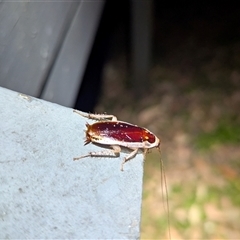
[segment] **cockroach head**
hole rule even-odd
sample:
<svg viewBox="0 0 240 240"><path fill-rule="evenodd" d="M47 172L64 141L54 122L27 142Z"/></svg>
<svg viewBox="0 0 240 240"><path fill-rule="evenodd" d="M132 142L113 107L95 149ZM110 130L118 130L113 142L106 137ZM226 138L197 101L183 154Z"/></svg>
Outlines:
<svg viewBox="0 0 240 240"><path fill-rule="evenodd" d="M157 148L160 154L161 154L160 144L161 142L159 138L159 142L156 148Z"/></svg>
<svg viewBox="0 0 240 240"><path fill-rule="evenodd" d="M158 143L156 147L157 148L159 149L160 152L160 147L161 141L162 140L158 139Z"/></svg>

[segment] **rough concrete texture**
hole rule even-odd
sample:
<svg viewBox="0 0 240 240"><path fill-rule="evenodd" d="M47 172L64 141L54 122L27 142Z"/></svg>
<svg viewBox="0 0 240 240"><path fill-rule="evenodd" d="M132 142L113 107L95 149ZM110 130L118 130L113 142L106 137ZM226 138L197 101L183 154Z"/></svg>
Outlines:
<svg viewBox="0 0 240 240"><path fill-rule="evenodd" d="M90 123L93 121L81 117L71 109L2 88L0 88L0 213L0 239L29 238L106 238L136 239L140 237L140 215L142 191L143 159L140 153L132 160L125 164L124 172L119 171L122 159L126 153L121 153L120 158L87 158L77 161L73 161L73 157L85 154L91 150L99 150L98 146L91 144L84 146L84 131L86 122Z"/></svg>

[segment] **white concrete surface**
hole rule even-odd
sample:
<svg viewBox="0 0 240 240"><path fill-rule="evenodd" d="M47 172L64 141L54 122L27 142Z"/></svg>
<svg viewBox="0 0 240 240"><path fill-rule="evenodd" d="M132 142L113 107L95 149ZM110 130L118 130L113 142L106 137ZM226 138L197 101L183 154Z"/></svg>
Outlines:
<svg viewBox="0 0 240 240"><path fill-rule="evenodd" d="M81 117L68 108L24 95L0 87L0 239L51 238L104 239L138 239L140 235L139 231L142 188L143 158L140 154L134 159L125 164L124 173L119 170L124 153L118 158L87 158L74 162L72 158L99 148L92 144L83 147L85 123L91 121Z"/></svg>

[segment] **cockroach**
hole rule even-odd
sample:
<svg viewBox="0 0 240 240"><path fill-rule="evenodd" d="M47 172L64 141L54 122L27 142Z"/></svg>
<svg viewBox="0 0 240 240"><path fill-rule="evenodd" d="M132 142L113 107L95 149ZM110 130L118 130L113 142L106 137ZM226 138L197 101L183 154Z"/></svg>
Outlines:
<svg viewBox="0 0 240 240"><path fill-rule="evenodd" d="M89 152L88 154L78 157L74 158L74 160L78 160L85 157L104 156L119 157L121 150L121 146L133 151L131 151L123 160L121 166L121 171L123 171L123 165L128 161L135 157L139 149L143 151L144 159L149 149L154 148L158 148L160 151L160 139L154 134L148 130L144 128L122 121L118 121L114 115L96 114L89 114L74 110L74 112L84 117L91 119L97 120L98 121L92 124L86 124L86 134L85 145L91 143L96 143L102 145L109 146L113 149L106 149L101 151L95 152Z"/></svg>
<svg viewBox="0 0 240 240"><path fill-rule="evenodd" d="M94 114L81 112L77 110L72 111L80 115L89 119L96 120L96 122L92 124L86 124L86 134L85 145L90 143L94 143L105 146L109 146L113 149L106 149L101 151L93 152L89 152L88 154L73 158L73 160L78 160L87 157L107 156L112 157L118 157L121 151L121 147L124 147L132 151L123 159L120 170L123 171L123 167L125 163L135 157L139 150L143 150L144 160L148 150L154 148L158 148L161 155L160 146L160 139L154 134L145 128L122 121L117 120L116 116L112 115L102 114ZM167 208L169 209L168 202L168 194L165 173L164 176L164 180L165 188L167 196ZM168 212L168 224L170 227L169 221L169 211ZM169 237L171 238L170 228L169 229ZM163 167L163 163L161 168L164 174Z"/></svg>

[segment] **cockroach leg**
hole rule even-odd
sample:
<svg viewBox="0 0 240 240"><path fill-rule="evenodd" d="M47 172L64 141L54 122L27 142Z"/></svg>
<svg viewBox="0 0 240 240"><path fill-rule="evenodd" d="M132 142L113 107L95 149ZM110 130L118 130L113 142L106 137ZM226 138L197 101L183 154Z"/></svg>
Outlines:
<svg viewBox="0 0 240 240"><path fill-rule="evenodd" d="M149 152L149 149L145 148L143 152L144 160L145 161L146 154Z"/></svg>
<svg viewBox="0 0 240 240"><path fill-rule="evenodd" d="M73 112L74 112L84 117L91 119L100 121L103 120L117 121L117 120L116 116L112 115L102 114L98 114L84 113L74 109Z"/></svg>
<svg viewBox="0 0 240 240"><path fill-rule="evenodd" d="M104 156L117 157L119 156L121 151L121 147L119 146L117 146L113 145L115 146L110 146L114 149L109 149L96 152L89 152L88 154L78 157L73 158L74 161L77 160L87 157L93 157Z"/></svg>
<svg viewBox="0 0 240 240"><path fill-rule="evenodd" d="M123 171L123 165L128 161L135 157L138 151L138 147L137 149L131 149L133 150L130 154L125 157L121 165L121 171Z"/></svg>

